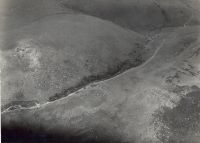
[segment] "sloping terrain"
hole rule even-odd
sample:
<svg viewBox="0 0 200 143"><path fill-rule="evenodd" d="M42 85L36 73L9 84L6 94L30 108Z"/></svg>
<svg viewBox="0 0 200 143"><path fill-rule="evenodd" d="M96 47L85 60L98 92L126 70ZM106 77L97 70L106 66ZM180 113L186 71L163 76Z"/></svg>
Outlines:
<svg viewBox="0 0 200 143"><path fill-rule="evenodd" d="M65 8L62 7L57 1L53 0L17 0L19 1L13 0L0 0L0 23L2 24L0 27L1 33L3 32L7 33L7 32L24 26L29 24L33 22L52 15L62 13L71 14L69 13L74 13L72 10Z"/></svg>
<svg viewBox="0 0 200 143"><path fill-rule="evenodd" d="M42 143L46 140L39 136L42 134L48 138L47 141L64 142L126 142L147 143L151 142L156 143L167 143L176 142L189 143L187 142L199 143L200 119L199 98L200 88L200 75L199 62L200 58L199 51L199 27L189 27L187 28L168 29L163 31L149 46L156 46L157 50L151 58L140 66L131 69L126 72L102 82L99 82L86 86L86 88L74 93L67 97L32 109L28 109L5 112L2 116L2 121L4 137L8 140L13 137L17 130L34 141L36 135ZM19 135L19 141L26 140ZM50 127L48 123L53 123Z"/></svg>
<svg viewBox="0 0 200 143"><path fill-rule="evenodd" d="M17 0L0 0L0 19L3 24L0 28L1 31L8 31L30 24L30 23L38 20L55 14L64 13L68 14L73 13L80 13L95 16L112 22L121 26L138 32L145 33L167 27L174 27L188 25L198 25L200 20L199 9L199 0L135 0L77 0Z"/></svg>
<svg viewBox="0 0 200 143"><path fill-rule="evenodd" d="M1 84L2 134L2 142L11 143L15 142L46 143L97 143L180 143L200 143L200 61L200 29L199 25L200 13L199 9L200 5L200 0L97 0L0 0L0 65L1 75L0 80Z"/></svg>
<svg viewBox="0 0 200 143"><path fill-rule="evenodd" d="M48 17L33 23L32 24L8 33L3 42L2 47L2 58L1 62L2 66L2 104L6 106L3 109L9 105L5 104L12 103L23 103L14 101L33 101L34 103L55 100L64 97L91 82L112 76L129 68L137 66L144 62L149 57L145 45L146 41L144 37L130 30L125 30L120 27L109 22L105 22L100 19L89 16L68 14L61 14L49 17Z"/></svg>
<svg viewBox="0 0 200 143"><path fill-rule="evenodd" d="M104 0L61 0L62 4L66 7L80 12L99 17L103 19L111 21L114 23L118 24L123 27L139 32L144 33L155 30L158 30L162 28L170 27L174 27L188 25L195 25L199 24L200 20L199 9L199 5L198 1L192 0L108 0L110 1Z"/></svg>

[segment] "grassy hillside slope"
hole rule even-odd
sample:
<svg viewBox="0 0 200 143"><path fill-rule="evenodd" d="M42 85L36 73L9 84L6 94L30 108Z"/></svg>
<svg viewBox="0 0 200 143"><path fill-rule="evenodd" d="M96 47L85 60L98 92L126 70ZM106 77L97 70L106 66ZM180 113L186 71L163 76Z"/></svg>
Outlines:
<svg viewBox="0 0 200 143"><path fill-rule="evenodd" d="M86 14L96 16L101 18L107 20L111 21L125 28L128 28L135 31L143 33L168 27L174 27L188 25L195 25L199 24L199 16L200 18L199 9L199 1L191 0L108 0L110 1L104 0L61 0L62 4L66 7Z"/></svg>
<svg viewBox="0 0 200 143"><path fill-rule="evenodd" d="M200 76L199 62L200 58L199 51L199 27L191 27L187 28L180 28L176 30L168 29L158 36L156 40L149 44L149 46L157 46L157 50L153 57L142 65L132 69L118 76L105 81L90 85L66 98L50 103L34 109L31 109L7 112L2 115L2 122L5 128L2 129L7 136L7 141L15 133L15 129L19 129L22 133L31 132L32 134L28 134L28 138L32 138L32 135L39 137L38 132L43 134L50 138L60 142L64 141L77 142L127 142L144 143L148 142L157 143L167 143L176 142L189 143L187 142L199 143L199 120L200 110L198 105L199 103L200 84L199 80ZM25 140L19 135L20 140ZM50 127L48 123L54 123ZM44 140L40 138L42 143ZM61 137L63 140L59 141Z"/></svg>
<svg viewBox="0 0 200 143"><path fill-rule="evenodd" d="M149 53L146 52L145 45L146 41L144 37L136 33L129 30L125 30L118 26L100 19L84 15L63 14L54 16L47 17L22 28L8 33L1 45L2 58L1 62L2 68L2 97L3 105L11 101L39 101L37 102L51 101L66 96L70 93L82 87L91 82L112 76L120 72L132 67L138 66L148 58Z"/></svg>

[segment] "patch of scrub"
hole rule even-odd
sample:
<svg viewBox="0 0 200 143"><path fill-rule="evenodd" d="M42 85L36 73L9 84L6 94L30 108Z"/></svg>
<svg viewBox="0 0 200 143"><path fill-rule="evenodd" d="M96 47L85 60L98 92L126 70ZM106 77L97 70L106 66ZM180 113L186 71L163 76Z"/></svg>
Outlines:
<svg viewBox="0 0 200 143"><path fill-rule="evenodd" d="M18 57L20 62L24 65L25 65L25 68L32 70L34 70L38 68L40 68L40 62L39 60L41 56L41 52L40 54L38 46L34 43L33 42L31 39L26 39L19 41L16 48L15 47L15 51Z"/></svg>
<svg viewBox="0 0 200 143"><path fill-rule="evenodd" d="M195 90L190 92L183 97L179 102L176 107L172 108L167 107L163 107L154 114L155 120L154 118L154 123L155 129L157 133L157 138L164 143L173 143L178 142L185 143L192 142L197 143L197 138L200 139L200 90L198 87L198 91L195 87Z"/></svg>

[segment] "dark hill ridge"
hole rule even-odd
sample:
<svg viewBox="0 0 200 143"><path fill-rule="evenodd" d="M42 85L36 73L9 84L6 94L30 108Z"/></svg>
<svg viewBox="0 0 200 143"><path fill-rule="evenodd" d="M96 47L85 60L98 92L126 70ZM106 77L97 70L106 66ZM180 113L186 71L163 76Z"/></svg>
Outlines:
<svg viewBox="0 0 200 143"><path fill-rule="evenodd" d="M96 16L106 20L112 21L114 23L118 24L124 28L128 28L135 31L145 33L149 31L158 30L162 28L171 27L175 27L187 25L195 25L199 24L199 11L194 8L198 6L198 2L194 2L189 0L108 0L110 1L104 0L61 0L62 4L67 8L72 9L76 11L79 11L86 14Z"/></svg>
<svg viewBox="0 0 200 143"><path fill-rule="evenodd" d="M70 14L71 13L80 13L90 15L101 18L105 20L108 20L125 28L144 33L154 30L158 30L162 28L170 27L174 27L188 25L199 25L199 2L196 0L132 0L74 0L21 0L17 1L13 0L0 0L1 6L0 5L1 10L0 13L1 17L1 21L4 21L4 28L1 30L10 30L21 27L44 17L62 13Z"/></svg>

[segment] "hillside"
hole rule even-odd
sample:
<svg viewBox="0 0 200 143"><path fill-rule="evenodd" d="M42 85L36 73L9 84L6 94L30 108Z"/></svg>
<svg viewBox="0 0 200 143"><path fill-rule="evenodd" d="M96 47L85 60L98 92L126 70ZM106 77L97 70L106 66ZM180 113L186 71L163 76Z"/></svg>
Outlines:
<svg viewBox="0 0 200 143"><path fill-rule="evenodd" d="M199 7L199 0L135 0L77 0L17 0L19 1L11 0L0 0L1 5L0 16L1 16L0 20L4 23L0 30L3 31L9 31L13 29L21 27L30 23L49 16L56 14L65 14L80 13L97 17L106 20L110 21L121 26L138 32L147 34L148 32L168 27L174 27L188 25L198 25L200 20Z"/></svg>
<svg viewBox="0 0 200 143"><path fill-rule="evenodd" d="M73 13L74 13L72 10L65 8L62 7L57 1L53 0L17 0L19 1L13 0L0 0L0 22L1 26L0 27L1 33L3 32L8 33L6 32L11 31L32 23L45 17L47 17L55 14L64 13L68 14Z"/></svg>
<svg viewBox="0 0 200 143"><path fill-rule="evenodd" d="M61 0L61 4L62 4L67 8L87 14L102 18L103 19L111 21L123 27L142 33L147 33L150 31L159 30L163 28L170 27L177 27L187 25L199 25L199 4L197 0L139 0L108 0L110 1L104 0Z"/></svg>
<svg viewBox="0 0 200 143"><path fill-rule="evenodd" d="M0 0L0 62L1 120L2 142L9 143L137 143L200 143L200 25L200 0L194 0L16 0Z"/></svg>
<svg viewBox="0 0 200 143"><path fill-rule="evenodd" d="M36 103L41 102L52 101L64 97L91 82L100 80L104 78L108 78L129 68L137 66L146 60L150 54L146 52L145 45L146 41L144 37L141 35L129 30L125 30L118 26L100 19L84 15L61 14L49 17L48 17L33 23L20 29L7 33L7 35L2 43L2 58L1 62L2 68L2 101L4 105L14 101L32 101Z"/></svg>
<svg viewBox="0 0 200 143"><path fill-rule="evenodd" d="M28 132L32 132L34 136L39 136L38 133L43 133L48 137L60 141L61 138L67 141L82 142L133 142L141 143L146 142L161 142L165 143L178 142L186 143L190 142L199 143L199 116L200 110L198 105L199 101L200 84L199 79L199 45L199 35L198 31L199 27L187 27L189 28L168 29L163 31L149 46L156 46L158 51L146 62L140 66L131 69L126 72L108 80L88 85L86 88L72 94L68 97L60 100L43 105L34 109L27 109L16 111L5 112L2 116L3 129L11 138L16 127L23 133ZM48 123L53 123L50 128ZM27 125L31 128L26 129ZM23 122L22 126L18 126ZM30 134L27 135L31 138Z"/></svg>

